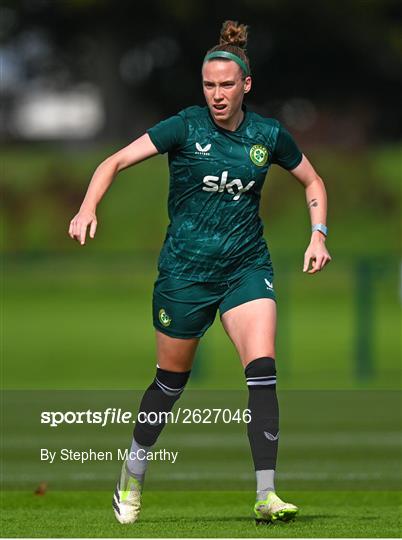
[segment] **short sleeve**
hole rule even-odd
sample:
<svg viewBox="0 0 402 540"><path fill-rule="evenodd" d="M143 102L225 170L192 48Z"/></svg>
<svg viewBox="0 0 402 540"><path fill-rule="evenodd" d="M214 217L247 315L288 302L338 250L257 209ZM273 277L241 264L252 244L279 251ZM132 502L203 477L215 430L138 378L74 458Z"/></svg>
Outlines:
<svg viewBox="0 0 402 540"><path fill-rule="evenodd" d="M276 145L273 156L272 162L275 163L288 170L293 169L299 165L303 157L301 152L291 134L282 126L280 126Z"/></svg>
<svg viewBox="0 0 402 540"><path fill-rule="evenodd" d="M160 154L173 150L183 144L185 140L186 132L184 118L179 114L178 114L160 122L147 130L147 133Z"/></svg>

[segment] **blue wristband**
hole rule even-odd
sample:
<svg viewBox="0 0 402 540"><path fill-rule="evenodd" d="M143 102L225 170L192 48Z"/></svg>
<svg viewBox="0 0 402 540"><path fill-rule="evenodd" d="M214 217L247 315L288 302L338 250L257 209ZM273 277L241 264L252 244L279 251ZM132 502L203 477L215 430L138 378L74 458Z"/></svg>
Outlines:
<svg viewBox="0 0 402 540"><path fill-rule="evenodd" d="M328 229L324 224L320 223L319 223L312 226L312 232L318 231L325 235L326 237L328 234Z"/></svg>

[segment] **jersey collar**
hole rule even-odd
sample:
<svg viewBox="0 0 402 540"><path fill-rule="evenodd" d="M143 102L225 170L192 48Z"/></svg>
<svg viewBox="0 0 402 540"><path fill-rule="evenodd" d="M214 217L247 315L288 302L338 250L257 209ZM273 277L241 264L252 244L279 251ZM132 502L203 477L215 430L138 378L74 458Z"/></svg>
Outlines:
<svg viewBox="0 0 402 540"><path fill-rule="evenodd" d="M208 107L207 105L206 107L207 111L210 122L212 123L215 128L223 132L228 133L232 133L232 134L240 132L248 122L249 115L247 107L245 104L242 104L242 109L244 113L243 119L242 120L238 127L234 131L226 129L216 124L212 116Z"/></svg>

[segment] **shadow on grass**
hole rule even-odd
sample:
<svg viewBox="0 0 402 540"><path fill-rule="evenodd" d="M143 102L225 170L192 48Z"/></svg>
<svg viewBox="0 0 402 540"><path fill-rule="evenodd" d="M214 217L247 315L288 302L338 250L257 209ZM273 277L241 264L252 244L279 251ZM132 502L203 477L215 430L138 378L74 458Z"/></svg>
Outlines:
<svg viewBox="0 0 402 540"><path fill-rule="evenodd" d="M144 524L157 523L174 523L178 524L191 523L195 523L199 524L205 522L248 522L246 521L253 522L255 520L251 517L238 517L234 516L220 517L214 517L206 518L198 516L198 518L180 517L176 517L170 518L148 519L147 518L141 519L138 523Z"/></svg>
<svg viewBox="0 0 402 540"><path fill-rule="evenodd" d="M197 524L204 522L206 523L229 522L237 522L242 523L249 522L254 525L255 524L257 528L281 526L285 526L292 523L304 523L316 520L329 520L343 517L341 515L331 514L330 515L324 514L316 514L314 515L305 515L299 516L295 519L287 522L280 521L273 523L268 522L263 524L256 524L254 517L240 516L210 517L200 517L199 515L197 521L193 518L185 517L159 518L143 518L138 523L144 524L159 523L172 523L181 524L198 522ZM377 519L373 517L369 519Z"/></svg>
<svg viewBox="0 0 402 540"><path fill-rule="evenodd" d="M294 521L299 522L307 522L312 521L318 519L325 519L325 520L338 518L345 517L340 515L334 514L328 514L330 515L324 514L319 514L309 515L304 514L297 517Z"/></svg>

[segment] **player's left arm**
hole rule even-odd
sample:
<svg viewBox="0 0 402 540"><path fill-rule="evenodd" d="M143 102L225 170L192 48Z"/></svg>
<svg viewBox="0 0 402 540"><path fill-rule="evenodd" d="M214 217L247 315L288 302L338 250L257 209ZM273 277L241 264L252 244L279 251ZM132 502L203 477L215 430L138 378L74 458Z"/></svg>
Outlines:
<svg viewBox="0 0 402 540"><path fill-rule="evenodd" d="M290 171L295 178L304 186L307 204L310 213L310 217L312 226L320 223L326 225L327 211L327 198L325 186L323 181L304 154L300 164ZM314 231L311 235L310 243L305 253L303 271L313 274L323 269L331 260L331 258L325 244L326 236L319 231ZM313 268L309 269L310 260Z"/></svg>

